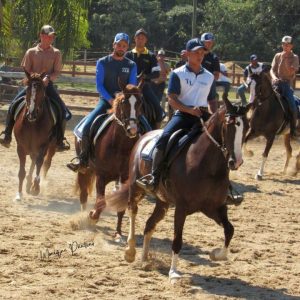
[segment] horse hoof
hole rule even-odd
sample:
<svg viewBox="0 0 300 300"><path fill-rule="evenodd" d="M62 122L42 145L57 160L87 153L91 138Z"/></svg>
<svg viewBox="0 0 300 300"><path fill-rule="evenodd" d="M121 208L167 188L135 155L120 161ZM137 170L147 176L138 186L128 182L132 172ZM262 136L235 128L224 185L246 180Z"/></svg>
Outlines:
<svg viewBox="0 0 300 300"><path fill-rule="evenodd" d="M38 187L34 187L36 188L31 189L30 194L34 196L37 196L40 192L40 188Z"/></svg>
<svg viewBox="0 0 300 300"><path fill-rule="evenodd" d="M119 244L123 244L123 245L125 244L125 240L124 240L123 236L116 232L114 235L114 241Z"/></svg>
<svg viewBox="0 0 300 300"><path fill-rule="evenodd" d="M131 263L135 261L136 250L132 250L129 249L125 250L125 254L124 256L125 260L129 263Z"/></svg>
<svg viewBox="0 0 300 300"><path fill-rule="evenodd" d="M259 181L261 181L263 179L262 175L258 174L256 174L255 179Z"/></svg>
<svg viewBox="0 0 300 300"><path fill-rule="evenodd" d="M19 193L19 191L16 195L15 199L14 197L14 202L21 202L22 198L22 193Z"/></svg>
<svg viewBox="0 0 300 300"><path fill-rule="evenodd" d="M174 270L170 270L169 273L169 279L171 284L175 284L177 283L180 278L181 280L181 276L178 272Z"/></svg>
<svg viewBox="0 0 300 300"><path fill-rule="evenodd" d="M225 248L218 248L216 249L215 249L209 254L210 258L212 261L216 261L227 260L227 249Z"/></svg>

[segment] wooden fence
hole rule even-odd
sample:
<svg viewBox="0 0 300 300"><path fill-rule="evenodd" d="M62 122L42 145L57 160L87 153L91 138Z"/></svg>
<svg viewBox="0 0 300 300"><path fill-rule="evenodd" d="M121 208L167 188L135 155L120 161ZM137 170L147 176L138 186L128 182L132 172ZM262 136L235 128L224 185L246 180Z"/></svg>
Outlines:
<svg viewBox="0 0 300 300"><path fill-rule="evenodd" d="M59 78L58 77L58 82L67 82L73 84L73 85L82 83L95 84L95 69L96 61L65 61L63 69ZM0 100L10 99L14 97L18 90L22 87L20 83L20 80L24 78L25 75L22 69L18 67L2 66L0 69L0 77L2 77L2 83L0 83ZM247 64L247 62L239 62L237 63L233 62L232 71L227 74L231 78L233 87L237 87L242 83L243 75L240 70L241 68L237 71L235 67L242 63ZM59 94L72 95L94 97L99 97L98 92L84 91L73 88L71 89L59 89ZM294 85L295 88L300 88L300 74L298 74ZM18 86L18 79L20 84Z"/></svg>

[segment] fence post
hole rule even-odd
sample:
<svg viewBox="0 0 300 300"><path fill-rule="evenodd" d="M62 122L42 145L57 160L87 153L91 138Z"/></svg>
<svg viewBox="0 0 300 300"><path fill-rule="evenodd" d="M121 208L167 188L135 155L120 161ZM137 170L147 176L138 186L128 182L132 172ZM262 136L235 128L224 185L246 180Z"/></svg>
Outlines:
<svg viewBox="0 0 300 300"><path fill-rule="evenodd" d="M87 51L85 48L84 53L84 72L86 72L86 68L87 58Z"/></svg>
<svg viewBox="0 0 300 300"><path fill-rule="evenodd" d="M232 77L233 86L235 83L235 72L236 74L235 69L235 61L234 63L233 61L232 72L233 76L232 74L233 78Z"/></svg>

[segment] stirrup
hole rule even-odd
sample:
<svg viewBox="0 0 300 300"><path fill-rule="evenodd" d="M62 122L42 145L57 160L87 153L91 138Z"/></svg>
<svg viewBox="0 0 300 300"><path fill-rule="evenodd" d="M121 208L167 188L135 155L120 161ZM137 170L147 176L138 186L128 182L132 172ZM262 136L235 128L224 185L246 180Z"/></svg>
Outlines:
<svg viewBox="0 0 300 300"><path fill-rule="evenodd" d="M79 172L85 174L88 167L88 162L87 165L83 164L79 156L72 158L71 160L66 166L71 170L76 173ZM73 161L77 160L76 161L76 162Z"/></svg>
<svg viewBox="0 0 300 300"><path fill-rule="evenodd" d="M154 176L152 174L148 174L136 180L136 184L141 188L150 193L153 193L156 188L156 185L154 183Z"/></svg>

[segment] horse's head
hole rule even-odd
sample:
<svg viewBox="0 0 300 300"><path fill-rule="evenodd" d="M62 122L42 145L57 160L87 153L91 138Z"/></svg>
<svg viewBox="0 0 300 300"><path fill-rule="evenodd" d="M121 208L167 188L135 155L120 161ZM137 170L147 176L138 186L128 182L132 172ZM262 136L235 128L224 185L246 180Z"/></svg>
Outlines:
<svg viewBox="0 0 300 300"><path fill-rule="evenodd" d="M140 83L139 86L137 86L131 84L125 85L127 86L122 86L122 93L119 93L114 101L113 111L119 123L124 129L127 135L131 138L136 138L138 131L138 124L139 120L138 118L142 113L141 89Z"/></svg>
<svg viewBox="0 0 300 300"><path fill-rule="evenodd" d="M43 83L43 78L45 74L38 74L36 73L30 74L26 71L25 70L26 77L27 75L26 83L28 87L27 86L26 97L26 117L28 121L32 122L36 121L41 114L43 109L43 102L45 98L46 94L45 93L45 87Z"/></svg>
<svg viewBox="0 0 300 300"><path fill-rule="evenodd" d="M272 85L269 77L267 73L266 72L262 72L259 74L252 73L250 76L251 78L255 83L255 94L257 99L259 99L259 102L263 102L264 100L268 99L270 95L273 91Z"/></svg>
<svg viewBox="0 0 300 300"><path fill-rule="evenodd" d="M248 128L248 121L246 115L252 104L248 104L245 108L245 106L238 106L234 105L225 97L224 102L226 107L226 111L224 115L223 130L223 134L224 144L227 151L228 157L228 165L229 169L234 170L238 169L243 162L242 153L242 146L246 132Z"/></svg>

